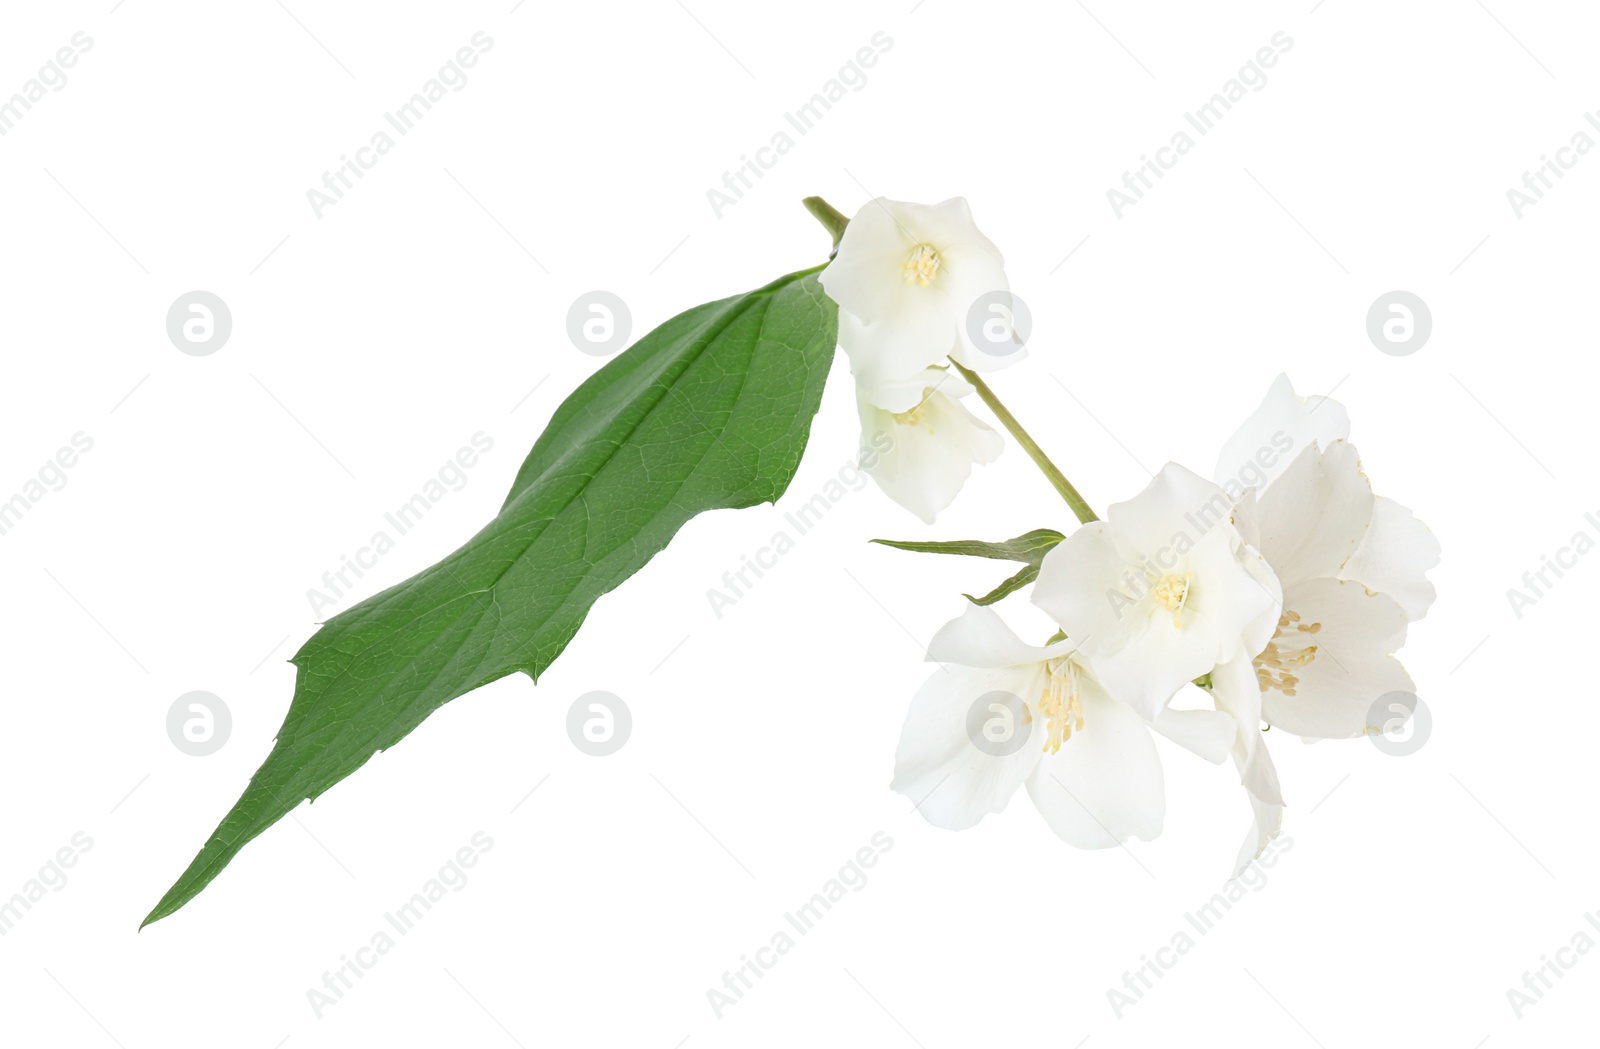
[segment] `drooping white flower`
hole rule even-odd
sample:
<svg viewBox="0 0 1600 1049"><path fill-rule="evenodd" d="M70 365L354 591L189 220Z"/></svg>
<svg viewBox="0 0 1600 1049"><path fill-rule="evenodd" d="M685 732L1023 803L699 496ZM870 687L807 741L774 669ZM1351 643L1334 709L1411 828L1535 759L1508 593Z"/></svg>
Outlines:
<svg viewBox="0 0 1600 1049"><path fill-rule="evenodd" d="M1179 465L1169 463L1137 497L1109 507L1106 519L1085 524L1045 555L1032 600L1051 615L1078 647L1109 691L1153 719L1180 687L1244 650L1253 653L1264 647L1278 617L1281 592L1276 578L1261 556L1246 543L1230 518L1234 501L1220 488Z"/></svg>
<svg viewBox="0 0 1600 1049"><path fill-rule="evenodd" d="M950 356L973 370L994 370L1021 359L1026 353L1012 338L976 343L968 321L976 303L1001 306L998 314L982 313L984 323L992 325L998 315L1009 334L1010 290L999 249L977 229L966 201L957 197L932 206L876 198L862 207L846 227L833 260L818 278L829 296L858 324L841 322L840 340L858 384L875 400L887 385L899 384Z"/></svg>
<svg viewBox="0 0 1600 1049"><path fill-rule="evenodd" d="M863 468L889 497L929 523L951 503L971 473L973 465L994 462L1005 445L1002 438L958 402L974 389L951 370L930 366L908 380L881 388L879 404L873 401L866 390L858 386L857 399L863 430Z"/></svg>
<svg viewBox="0 0 1600 1049"><path fill-rule="evenodd" d="M1161 832L1164 815L1164 790L1161 764L1150 735L1152 729L1215 763L1225 759L1238 734L1231 716L1219 712L1163 710L1153 722L1145 720L1129 706L1112 698L1078 657L1072 640L1033 647L1019 639L991 608L970 604L959 618L942 627L929 646L928 659L943 664L915 695L900 737L892 788L912 799L929 822L946 829L965 829L1004 807L1019 786L1025 786L1044 819L1062 839L1079 848L1109 847L1134 837L1149 841Z"/></svg>

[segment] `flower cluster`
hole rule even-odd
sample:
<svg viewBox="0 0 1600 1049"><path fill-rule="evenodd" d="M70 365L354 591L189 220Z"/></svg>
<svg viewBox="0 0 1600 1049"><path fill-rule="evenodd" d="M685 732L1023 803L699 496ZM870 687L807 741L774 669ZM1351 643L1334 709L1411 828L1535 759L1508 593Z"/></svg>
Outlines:
<svg viewBox="0 0 1600 1049"><path fill-rule="evenodd" d="M1002 439L958 402L975 389L1062 492L1083 523L1069 535L1040 530L1003 543L891 543L909 549L1011 558L1025 567L992 594L972 600L929 644L928 659L941 667L914 696L900 739L893 782L934 825L960 830L1003 808L1020 785L1058 836L1080 848L1100 848L1160 834L1165 792L1154 733L1218 765L1232 759L1252 809L1253 825L1237 857L1236 872L1250 863L1279 829L1285 804L1261 726L1313 739L1349 739L1395 727L1379 700L1414 686L1394 654L1435 597L1425 573L1439 562L1438 541L1404 506L1374 495L1352 444L1345 409L1327 397L1300 398L1281 375L1256 410L1224 445L1211 480L1170 462L1136 495L1097 518L976 374L1020 359L1021 352L997 355L975 341L968 320L973 304L1010 295L999 251L977 229L963 199L928 207L879 199L852 218L821 281L841 309L840 341L848 356L867 433L892 426L896 453L882 457L872 474L887 494L928 522L952 501L975 464L994 460ZM1060 629L1040 646L1019 639L991 606L1030 584L1032 600Z"/></svg>
<svg viewBox="0 0 1600 1049"><path fill-rule="evenodd" d="M976 464L986 464L998 457L1004 441L959 402L974 389L958 372L993 371L1021 359L1025 352L1009 337L1009 311L999 315L1007 329L997 341L976 338L969 317L975 304L1009 301L1009 287L999 249L975 227L967 202L959 197L931 207L878 198L862 208L845 229L835 256L818 279L840 309L839 341L850 362L866 444L877 434L887 434L889 452L876 458L867 471L888 495L929 523L954 499Z"/></svg>

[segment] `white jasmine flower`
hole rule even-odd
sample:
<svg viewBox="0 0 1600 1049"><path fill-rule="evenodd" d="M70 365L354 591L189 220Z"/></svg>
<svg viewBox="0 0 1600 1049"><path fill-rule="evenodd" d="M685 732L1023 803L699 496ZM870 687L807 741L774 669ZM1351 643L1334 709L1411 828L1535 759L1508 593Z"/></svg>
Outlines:
<svg viewBox="0 0 1600 1049"><path fill-rule="evenodd" d="M952 502L971 473L972 465L994 462L1005 445L1001 436L975 417L958 400L974 390L953 371L932 366L914 374L909 380L883 387L877 404L861 386L856 392L863 431L863 446L878 449L876 456L863 456L863 467L889 497L929 523ZM875 437L887 434L887 443Z"/></svg>
<svg viewBox="0 0 1600 1049"><path fill-rule="evenodd" d="M944 664L915 695L900 737L892 788L911 798L931 824L949 829L971 828L988 813L1002 811L1019 786L1024 786L1047 823L1062 839L1079 848L1108 848L1130 838L1151 839L1159 835L1165 814L1162 766L1149 733L1153 729L1214 763L1224 760L1238 735L1232 717L1218 711L1164 711L1152 722L1110 696L1080 659L1071 640L1039 646L1025 644L987 607L969 604L960 617L943 627L929 644L928 659Z"/></svg>
<svg viewBox="0 0 1600 1049"><path fill-rule="evenodd" d="M1440 560L1440 547L1430 531L1402 505L1374 496L1354 447L1347 442L1348 422L1341 409L1330 412L1337 424L1308 427L1303 420L1318 414L1317 403L1296 399L1287 379L1280 377L1259 409L1228 444L1232 451L1269 438L1268 427L1291 425L1307 438L1307 447L1271 470L1263 488L1235 513L1283 585L1283 607L1273 635L1252 662L1261 692L1261 715L1268 724L1311 738L1344 738L1382 730L1368 721L1375 702L1389 692L1413 690L1411 679L1393 655L1403 645L1409 621L1424 616L1436 593L1424 574Z"/></svg>
<svg viewBox="0 0 1600 1049"><path fill-rule="evenodd" d="M1276 577L1259 554L1246 543L1231 519L1233 501L1220 487L1170 462L1136 498L1110 506L1105 520L1086 524L1045 555L1032 599L1055 619L1069 638L1077 639L1081 652L1105 686L1147 718L1154 718L1179 688L1243 651L1255 654L1267 644L1279 614L1280 589Z"/></svg>
<svg viewBox="0 0 1600 1049"><path fill-rule="evenodd" d="M818 278L829 296L858 324L841 321L840 343L849 358L852 373L871 398L880 397L885 386L901 383L949 356L973 370L995 370L1024 357L1021 347L1003 354L974 344L967 317L980 298L994 293L1009 308L1009 286L999 249L977 229L966 201L960 197L930 206L878 198L865 204L848 224L833 260Z"/></svg>
<svg viewBox="0 0 1600 1049"><path fill-rule="evenodd" d="M1254 822L1239 855L1240 870L1257 856L1281 823L1284 802L1258 725L1263 722L1309 738L1345 738L1383 730L1369 715L1379 699L1392 691L1412 692L1412 680L1393 655L1404 642L1408 621L1424 616L1435 595L1424 574L1440 560L1440 547L1430 531L1403 506L1374 495L1348 438L1349 422L1343 407L1325 398L1298 398L1286 377L1280 376L1250 419L1227 441L1216 472L1221 483L1249 482L1240 495L1232 517L1247 542L1261 552L1282 584L1283 607L1271 639L1255 657L1240 656L1211 672L1212 694L1218 708L1233 715L1240 729L1233 753L1251 802Z"/></svg>

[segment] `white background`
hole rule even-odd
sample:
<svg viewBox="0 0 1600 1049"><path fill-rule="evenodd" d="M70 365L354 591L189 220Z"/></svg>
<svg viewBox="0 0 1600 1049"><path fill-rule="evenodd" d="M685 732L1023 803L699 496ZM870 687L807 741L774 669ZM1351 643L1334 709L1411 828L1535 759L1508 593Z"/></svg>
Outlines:
<svg viewBox="0 0 1600 1049"><path fill-rule="evenodd" d="M1600 956L1586 956L1519 1021L1505 995L1600 909L1591 818L1595 559L1584 560L1518 620L1505 594L1600 511L1591 468L1593 248L1600 160L1585 158L1519 219L1505 193L1580 129L1594 104L1593 15L1583 5L1325 0L1320 4L896 3L352 4L99 1L11 10L0 38L0 97L17 90L80 30L94 46L0 141L4 308L0 498L10 498L79 430L94 446L0 543L0 637L6 662L0 897L16 892L79 831L94 845L0 941L5 1042L78 1046L595 1045L1153 1046L1202 1040L1250 1045L1549 1045L1591 1040ZM836 365L803 467L779 506L705 515L595 612L538 687L517 675L448 705L402 743L256 840L194 903L135 934L268 751L294 687L288 657L315 629L307 595L479 430L495 447L339 608L431 564L492 517L524 454L562 397L602 363L567 341L564 315L578 293L604 287L628 301L637 335L682 309L823 261L827 239L798 203L815 192L851 213L872 194L929 202L964 194L1035 316L1030 358L994 384L1096 506L1132 496L1167 458L1209 473L1219 445L1284 370L1303 393L1338 389L1373 483L1429 521L1445 547L1437 604L1402 653L1434 722L1415 756L1269 734L1288 800L1290 852L1120 1020L1106 997L1219 889L1250 817L1235 775L1168 747L1166 834L1123 850L1077 853L1052 836L1024 798L965 834L932 829L886 783L927 638L1005 567L868 547L872 536L999 538L1071 518L1014 445L930 528L868 488L847 498L720 620L705 595L852 458L858 433L847 373ZM480 29L494 42L469 78L319 219L305 195ZM705 996L879 830L894 844L855 891L720 1020ZM1294 46L1144 200L1117 218L1105 194L1281 30ZM494 845L455 891L319 1019L306 996L480 830ZM705 195L881 30L893 48L743 199L717 217ZM211 357L181 355L165 334L167 307L194 288L219 294L232 309L232 338ZM573 699L600 688L627 700L635 732L614 757L581 755L563 729ZM1412 357L1380 354L1364 333L1368 305L1397 288L1431 305L1433 337ZM234 727L219 753L195 759L167 739L173 699L197 688L224 698ZM1029 632L1043 623L1015 599L1005 614Z"/></svg>

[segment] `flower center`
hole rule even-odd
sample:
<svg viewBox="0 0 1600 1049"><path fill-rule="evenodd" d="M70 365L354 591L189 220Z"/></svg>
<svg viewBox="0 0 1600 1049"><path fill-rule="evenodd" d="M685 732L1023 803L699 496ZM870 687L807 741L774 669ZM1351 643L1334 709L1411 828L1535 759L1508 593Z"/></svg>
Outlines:
<svg viewBox="0 0 1600 1049"><path fill-rule="evenodd" d="M1311 639L1323 628L1320 622L1304 623L1296 611L1285 609L1279 620L1276 632L1264 650L1254 661L1258 683L1261 690L1276 689L1287 697L1294 697L1299 680L1293 672L1310 664L1315 658L1318 647Z"/></svg>
<svg viewBox="0 0 1600 1049"><path fill-rule="evenodd" d="M1083 713L1077 690L1076 668L1067 657L1062 657L1048 662L1049 675L1045 689L1037 704L1038 713L1045 719L1046 729L1045 752L1055 754L1074 732L1083 728Z"/></svg>
<svg viewBox="0 0 1600 1049"><path fill-rule="evenodd" d="M1181 616L1189 594L1190 572L1181 577L1174 574L1164 575L1155 585L1151 591L1157 603L1164 609L1172 613L1174 626L1182 627Z"/></svg>
<svg viewBox="0 0 1600 1049"><path fill-rule="evenodd" d="M908 285L928 286L938 275L941 265L941 257L937 249L931 244L920 243L913 247L902 266L903 280Z"/></svg>
<svg viewBox="0 0 1600 1049"><path fill-rule="evenodd" d="M898 425L924 428L930 435L934 432L931 418L929 416L928 407L931 391L925 391L923 398L918 404L909 410L892 414L893 419Z"/></svg>

